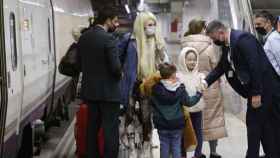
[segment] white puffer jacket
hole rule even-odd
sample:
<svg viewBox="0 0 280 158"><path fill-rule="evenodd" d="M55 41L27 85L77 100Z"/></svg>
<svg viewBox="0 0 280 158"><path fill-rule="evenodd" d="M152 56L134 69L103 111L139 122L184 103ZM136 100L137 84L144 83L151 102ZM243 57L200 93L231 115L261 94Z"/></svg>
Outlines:
<svg viewBox="0 0 280 158"><path fill-rule="evenodd" d="M201 83L202 79L206 76L202 73L200 73L198 72L198 68L199 56L197 50L191 47L186 47L184 48L183 48L178 58L178 64L179 70L177 74L177 76L184 85L185 85L187 93L191 96L195 95L197 92L197 88L201 86ZM191 71L187 68L185 60L185 57L187 53L187 52L192 51L196 53L197 58L197 62L195 68ZM202 111L204 109L205 105L203 98L201 98L201 100L195 105L187 109L192 113Z"/></svg>

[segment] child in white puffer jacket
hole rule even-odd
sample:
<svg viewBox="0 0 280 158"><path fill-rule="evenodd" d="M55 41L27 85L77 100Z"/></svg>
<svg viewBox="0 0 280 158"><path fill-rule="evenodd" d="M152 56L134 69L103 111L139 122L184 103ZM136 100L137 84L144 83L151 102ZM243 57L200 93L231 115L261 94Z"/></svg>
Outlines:
<svg viewBox="0 0 280 158"><path fill-rule="evenodd" d="M201 86L202 85L202 81L205 77L203 73L199 73L198 70L198 63L199 55L196 49L190 47L186 47L184 48L183 48L179 56L178 61L179 71L177 75L181 82L185 84L186 90L189 94L190 95L194 95ZM204 108L205 104L203 98L201 98L201 100L195 105L189 108L188 109L195 132L197 140L197 146L195 150L194 157L195 158L203 158L206 156L202 154L203 135L202 130L202 111Z"/></svg>

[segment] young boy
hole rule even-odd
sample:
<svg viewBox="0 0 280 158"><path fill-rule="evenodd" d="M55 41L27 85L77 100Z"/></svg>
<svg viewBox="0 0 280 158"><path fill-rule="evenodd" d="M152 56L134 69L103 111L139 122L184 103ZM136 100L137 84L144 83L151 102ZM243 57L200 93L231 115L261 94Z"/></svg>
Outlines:
<svg viewBox="0 0 280 158"><path fill-rule="evenodd" d="M184 85L177 80L176 73L176 69L175 65L166 63L159 65L159 69L161 77L162 78L159 83L155 84L152 89L151 101L153 108L153 119L155 127L158 131L160 142L160 158L169 158L170 151L173 158L181 158L181 141L183 129L185 125L185 121L182 106L185 105L191 106L196 104L200 99L202 95L199 91L194 96L190 97L186 91Z"/></svg>

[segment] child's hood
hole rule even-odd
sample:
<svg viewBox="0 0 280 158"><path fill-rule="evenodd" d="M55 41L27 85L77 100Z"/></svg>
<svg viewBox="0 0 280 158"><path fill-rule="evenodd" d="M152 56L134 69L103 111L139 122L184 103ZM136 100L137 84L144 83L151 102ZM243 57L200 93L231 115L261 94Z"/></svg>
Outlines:
<svg viewBox="0 0 280 158"><path fill-rule="evenodd" d="M182 92L183 94L185 90L185 86L182 84L178 85L175 91L171 90L169 90L163 82L160 82L154 86L153 89L152 95L155 97L163 103L167 105L169 104L173 104L179 101L177 100L180 99L182 96Z"/></svg>
<svg viewBox="0 0 280 158"><path fill-rule="evenodd" d="M195 95L197 91L197 88L200 84L202 76L203 77L201 73L200 74L198 68L199 60L199 56L197 50L191 47L187 47L183 48L179 56L178 61L179 70L180 70L177 74L177 76L183 84L184 84L189 95ZM185 63L185 57L187 52L188 52L191 51L195 52L197 56L197 60L195 68L191 71L188 69Z"/></svg>
<svg viewBox="0 0 280 158"><path fill-rule="evenodd" d="M198 72L199 56L199 55L196 49L191 47L184 47L181 51L178 57L178 62L179 70L183 73L187 73ZM197 61L196 59L196 64L195 68L191 71L187 68L185 60L187 52L189 52L190 51L195 52L197 59L196 57Z"/></svg>

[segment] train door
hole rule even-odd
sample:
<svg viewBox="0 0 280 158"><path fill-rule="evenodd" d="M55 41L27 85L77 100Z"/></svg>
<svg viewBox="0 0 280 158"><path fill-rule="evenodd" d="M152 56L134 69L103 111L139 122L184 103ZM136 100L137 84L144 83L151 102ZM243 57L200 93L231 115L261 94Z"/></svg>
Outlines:
<svg viewBox="0 0 280 158"><path fill-rule="evenodd" d="M15 134L19 134L19 126L21 109L23 92L23 78L22 59L22 55L21 55L19 30L20 26L18 13L17 0L3 0L4 8L4 25L0 25L4 27L5 32L4 34L5 38L6 64L7 93L8 97L8 101L6 117L5 133L4 140L5 141ZM7 153L10 154L5 157L13 157L9 155L16 153Z"/></svg>
<svg viewBox="0 0 280 158"><path fill-rule="evenodd" d="M3 149L5 130L6 117L7 107L7 100L6 73L6 66L5 61L6 63L5 57L6 57L5 53L4 36L4 28L2 27L0 29L0 157L3 157ZM4 25L3 4L3 2L4 1L0 0L0 26L5 26Z"/></svg>
<svg viewBox="0 0 280 158"><path fill-rule="evenodd" d="M48 15L48 10L47 1L43 0L37 0L29 1L27 0L23 1L19 1L21 27L22 47L23 60L24 70L24 92L22 112L22 117L23 119L30 115L35 109L39 108L40 105L45 103L45 101L50 94L51 88L49 85L49 71L50 59L51 61L49 50L53 47L49 44Z"/></svg>

